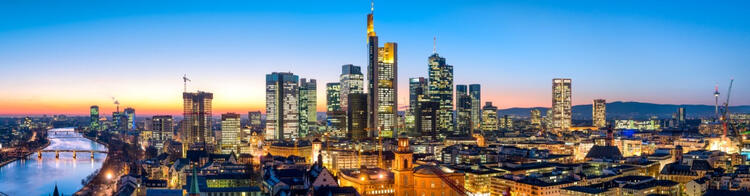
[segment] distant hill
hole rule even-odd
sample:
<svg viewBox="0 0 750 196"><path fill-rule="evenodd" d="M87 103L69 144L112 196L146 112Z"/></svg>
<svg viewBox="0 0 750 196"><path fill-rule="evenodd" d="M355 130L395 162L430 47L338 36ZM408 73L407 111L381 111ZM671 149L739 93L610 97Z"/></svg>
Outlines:
<svg viewBox="0 0 750 196"><path fill-rule="evenodd" d="M673 113L677 111L679 107L685 107L687 118L701 118L714 116L715 107L712 105L685 105L663 104L659 104L636 102L618 102L607 103L606 111L608 119L614 118L619 119L647 119L652 116L656 116L660 118L671 118ZM539 107L532 108L511 108L498 110L498 116L511 115L525 117L529 117L531 109L539 109L544 117L549 108ZM586 105L576 105L572 107L573 119L579 119L583 120L587 119L591 119L592 105L588 104ZM730 106L730 112L735 113L750 113L750 106Z"/></svg>

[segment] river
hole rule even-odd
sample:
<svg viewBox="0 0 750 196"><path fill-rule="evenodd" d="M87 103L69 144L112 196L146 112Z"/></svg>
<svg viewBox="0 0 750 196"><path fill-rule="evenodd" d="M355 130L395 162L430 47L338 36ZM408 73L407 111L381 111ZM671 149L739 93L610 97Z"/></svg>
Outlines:
<svg viewBox="0 0 750 196"><path fill-rule="evenodd" d="M59 158L55 158L55 152L43 152L40 160L38 154L34 153L28 156L26 160L21 159L0 167L0 192L9 195L20 195L24 196L37 195L48 195L52 193L55 185L57 185L60 192L66 195L71 195L84 186L81 181L100 169L106 157L106 153L94 153L94 159L91 158L91 153L87 150L102 151L108 151L105 146L85 138L81 135L72 131L72 128L60 128L48 130L48 138L51 144L43 150L69 150L84 151L77 153L77 157L74 160L72 152L59 152Z"/></svg>

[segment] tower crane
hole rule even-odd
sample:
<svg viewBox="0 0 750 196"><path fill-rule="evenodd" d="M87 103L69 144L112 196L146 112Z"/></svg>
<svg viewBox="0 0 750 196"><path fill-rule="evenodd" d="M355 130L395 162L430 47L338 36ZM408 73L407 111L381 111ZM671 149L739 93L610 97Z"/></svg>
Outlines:
<svg viewBox="0 0 750 196"><path fill-rule="evenodd" d="M724 104L722 112L721 121L722 121L723 135L725 138L727 135L728 130L729 112L729 105L730 97L734 79L731 79L730 82L728 89L726 102L724 102ZM738 136L739 138L739 134L735 134Z"/></svg>

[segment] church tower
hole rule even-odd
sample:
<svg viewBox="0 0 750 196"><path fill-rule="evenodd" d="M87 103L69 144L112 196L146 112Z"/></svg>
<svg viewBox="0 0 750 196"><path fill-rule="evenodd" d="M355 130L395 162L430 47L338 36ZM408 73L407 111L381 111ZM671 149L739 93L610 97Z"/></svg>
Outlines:
<svg viewBox="0 0 750 196"><path fill-rule="evenodd" d="M410 149L409 140L405 132L402 132L398 140L398 149L394 152L395 158L392 165L392 170L394 174L395 182L394 186L395 188L395 196L416 196L414 192L413 160L413 153Z"/></svg>

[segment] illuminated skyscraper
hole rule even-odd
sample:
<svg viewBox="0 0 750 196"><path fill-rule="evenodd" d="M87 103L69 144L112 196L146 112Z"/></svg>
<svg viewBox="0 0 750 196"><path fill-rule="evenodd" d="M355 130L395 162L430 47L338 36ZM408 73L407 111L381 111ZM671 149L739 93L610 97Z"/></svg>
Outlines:
<svg viewBox="0 0 750 196"><path fill-rule="evenodd" d="M326 86L326 92L327 112L339 111L341 110L340 103L341 105L340 98L340 87L341 89L340 83L327 83Z"/></svg>
<svg viewBox="0 0 750 196"><path fill-rule="evenodd" d="M308 82L305 78L300 79L299 94L299 106L300 108L299 113L300 117L299 122L300 124L299 137L306 137L308 133L312 131L317 130L317 100L316 95L317 93L316 80L311 78Z"/></svg>
<svg viewBox="0 0 750 196"><path fill-rule="evenodd" d="M481 97L480 84L470 84L469 87L469 95L471 98L471 120L472 130L476 130L480 129L481 125L481 117L482 119L481 110L482 110L481 103Z"/></svg>
<svg viewBox="0 0 750 196"><path fill-rule="evenodd" d="M429 74L429 88L428 92L433 102L437 102L439 106L437 128L440 133L448 133L453 127L452 121L453 117L453 66L446 64L445 59L446 58L440 57L436 52L428 58Z"/></svg>
<svg viewBox="0 0 750 196"><path fill-rule="evenodd" d="M99 107L96 105L90 107L90 130L93 131L99 131L100 126L99 117Z"/></svg>
<svg viewBox="0 0 750 196"><path fill-rule="evenodd" d="M158 115L152 117L151 123L152 137L151 135L153 146L160 150L163 149L163 145L165 141L173 140L173 119L171 115Z"/></svg>
<svg viewBox="0 0 750 196"><path fill-rule="evenodd" d="M351 93L348 97L349 108L348 106L347 111L347 137L353 140L357 141L367 138L367 132L367 95L362 93Z"/></svg>
<svg viewBox="0 0 750 196"><path fill-rule="evenodd" d="M385 43L383 47L379 47L378 38L374 30L373 13L369 13L367 17L368 70L368 108L368 127L372 132L369 134L377 134L379 128L380 136L389 138L393 138L395 129L397 125L397 113L398 109L397 96L397 44L392 42Z"/></svg>
<svg viewBox="0 0 750 196"><path fill-rule="evenodd" d="M419 77L417 78L410 78L409 83L409 107L407 111L406 110L405 123L406 129L409 131L413 131L412 135L420 132L416 125L416 121L418 117L418 112L420 103L430 101L428 94L427 95L428 85L427 80L423 77Z"/></svg>
<svg viewBox="0 0 750 196"><path fill-rule="evenodd" d="M415 118L415 126L417 130L417 134L424 136L430 136L434 138L438 132L438 119L439 103L432 101L428 100L418 104L418 109L414 112L416 113Z"/></svg>
<svg viewBox="0 0 750 196"><path fill-rule="evenodd" d="M342 110L347 110L348 103L347 102L348 98L347 98L349 94L358 93L364 93L363 87L364 85L364 77L359 66L355 66L351 64L347 64L342 66L342 72L340 76L340 82L341 86L340 93L341 106Z"/></svg>
<svg viewBox="0 0 750 196"><path fill-rule="evenodd" d="M271 140L290 140L298 137L300 115L299 106L299 87L298 85L299 77L290 72L275 72L266 75L266 131L265 138Z"/></svg>
<svg viewBox="0 0 750 196"><path fill-rule="evenodd" d="M686 123L686 115L685 108L683 107L679 107L678 110L677 115L678 125L679 127L683 127Z"/></svg>
<svg viewBox="0 0 750 196"><path fill-rule="evenodd" d="M565 131L569 129L571 125L571 79L563 78L554 78L553 82L552 111L552 125L551 127L553 131Z"/></svg>
<svg viewBox="0 0 750 196"><path fill-rule="evenodd" d="M124 110L124 114L127 118L127 129L130 130L134 130L136 129L135 120L135 109L131 108L125 108Z"/></svg>
<svg viewBox="0 0 750 196"><path fill-rule="evenodd" d="M606 100L602 99L596 99L593 101L592 110L592 125L596 127L602 128L606 127Z"/></svg>
<svg viewBox="0 0 750 196"><path fill-rule="evenodd" d="M485 131L494 131L498 130L498 125L497 110L498 108L492 105L492 102L486 102L485 106L482 109L482 130Z"/></svg>
<svg viewBox="0 0 750 196"><path fill-rule="evenodd" d="M530 122L532 127L536 129L540 129L542 120L541 117L541 111L538 109L532 109L530 112Z"/></svg>
<svg viewBox="0 0 750 196"><path fill-rule="evenodd" d="M239 152L240 138L241 129L240 120L240 115L235 113L227 113L221 115L221 149L222 153L227 154L231 153L232 151Z"/></svg>
<svg viewBox="0 0 750 196"><path fill-rule="evenodd" d="M186 92L183 93L183 112L184 118L182 122L182 126L181 137L184 149L196 143L213 143L213 132L211 127L212 123L212 105L213 93L199 91L194 93Z"/></svg>
<svg viewBox="0 0 750 196"><path fill-rule="evenodd" d="M250 127L256 128L260 128L263 126L261 122L261 118L262 114L261 111L255 111L253 112L248 112L248 119L249 119L248 123Z"/></svg>
<svg viewBox="0 0 750 196"><path fill-rule="evenodd" d="M456 105L457 111L456 128L454 134L463 136L467 136L471 135L472 128L472 121L471 123L472 118L471 114L472 106L471 107L472 100L467 90L468 90L466 85L456 85Z"/></svg>

